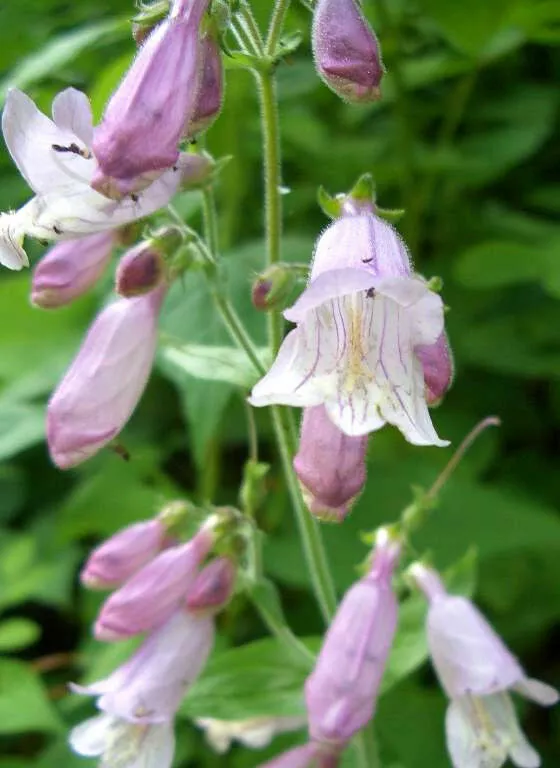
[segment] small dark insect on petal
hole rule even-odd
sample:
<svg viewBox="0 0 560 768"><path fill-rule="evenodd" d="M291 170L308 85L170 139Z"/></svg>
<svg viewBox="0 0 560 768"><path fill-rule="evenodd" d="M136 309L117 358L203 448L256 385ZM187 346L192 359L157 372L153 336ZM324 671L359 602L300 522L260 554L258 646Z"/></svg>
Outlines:
<svg viewBox="0 0 560 768"><path fill-rule="evenodd" d="M70 153L75 154L89 160L92 156L89 150L80 148L77 144L73 143L71 145L65 146L57 144L52 144L52 148L56 151L60 153Z"/></svg>
<svg viewBox="0 0 560 768"><path fill-rule="evenodd" d="M366 297L370 298L374 298L375 294L375 290L372 286L371 288L367 289L366 293Z"/></svg>
<svg viewBox="0 0 560 768"><path fill-rule="evenodd" d="M362 259L362 263L371 263L374 259L374 257L370 257L368 258Z"/></svg>
<svg viewBox="0 0 560 768"><path fill-rule="evenodd" d="M55 234L60 235L63 233L62 229L57 226L58 225L53 225L53 232L54 230Z"/></svg>

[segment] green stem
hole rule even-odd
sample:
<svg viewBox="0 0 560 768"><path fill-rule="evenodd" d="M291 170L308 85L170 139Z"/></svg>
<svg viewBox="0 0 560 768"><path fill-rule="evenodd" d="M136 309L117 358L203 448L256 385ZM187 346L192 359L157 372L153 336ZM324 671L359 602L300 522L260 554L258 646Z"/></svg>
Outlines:
<svg viewBox="0 0 560 768"><path fill-rule="evenodd" d="M211 186L207 186L202 192L203 208L203 222L206 245L215 259L217 259L219 252L219 237L217 219L217 215L214 192Z"/></svg>
<svg viewBox="0 0 560 768"><path fill-rule="evenodd" d="M293 438L293 423L290 423L290 415L284 409L274 405L272 412L275 435L278 445L289 494L294 509L305 556L315 595L325 622L329 623L337 607L337 598L327 558L318 524L310 514L303 500L298 481L293 468L292 461L295 446Z"/></svg>
<svg viewBox="0 0 560 768"><path fill-rule="evenodd" d="M265 52L261 33L255 18L251 7L247 0L242 0L241 4L237 12L243 24L245 32L251 43L256 53L262 56Z"/></svg>
<svg viewBox="0 0 560 768"><path fill-rule="evenodd" d="M266 375L266 368L260 358L258 352L257 348L245 328L235 309L228 299L221 292L218 287L214 286L212 291L214 300L219 310L226 328L232 339L246 354L260 376Z"/></svg>
<svg viewBox="0 0 560 768"><path fill-rule="evenodd" d="M269 57L275 57L282 32L286 14L290 4L290 0L276 0L269 27L265 51Z"/></svg>
<svg viewBox="0 0 560 768"><path fill-rule="evenodd" d="M258 79L263 133L264 172L265 190L265 220L267 265L275 264L280 260L281 252L282 207L280 191L280 154L279 131L275 76L271 70L255 73ZM274 311L267 314L269 340L273 354L277 352L281 342L283 327L282 316Z"/></svg>

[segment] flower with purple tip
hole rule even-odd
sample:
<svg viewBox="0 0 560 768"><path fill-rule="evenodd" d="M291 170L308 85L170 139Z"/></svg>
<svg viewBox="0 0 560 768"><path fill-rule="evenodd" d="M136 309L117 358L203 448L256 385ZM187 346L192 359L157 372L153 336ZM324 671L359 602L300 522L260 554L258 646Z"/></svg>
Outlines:
<svg viewBox="0 0 560 768"><path fill-rule="evenodd" d="M311 513L321 519L342 521L350 510L352 504L363 488L366 480L366 468L367 436L350 437L338 428L328 416L324 406L320 405L304 409L302 422L299 448L293 462L295 471L300 481L304 498Z"/></svg>
<svg viewBox="0 0 560 768"><path fill-rule="evenodd" d="M443 688L451 701L446 716L447 745L454 768L500 768L509 758L520 768L537 768L540 764L540 758L519 727L509 692L514 691L544 706L555 704L559 698L556 690L542 682L528 678L519 663L484 617L468 599L448 594L436 572L420 563L410 568L411 576L429 600L427 632L431 658Z"/></svg>

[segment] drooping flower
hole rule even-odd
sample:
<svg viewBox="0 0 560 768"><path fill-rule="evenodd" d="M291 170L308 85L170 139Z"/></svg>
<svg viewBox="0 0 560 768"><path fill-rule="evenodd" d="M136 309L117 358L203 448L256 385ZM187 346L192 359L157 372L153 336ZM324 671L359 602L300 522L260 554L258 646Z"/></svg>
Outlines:
<svg viewBox="0 0 560 768"><path fill-rule="evenodd" d="M305 694L311 739L317 743L343 746L370 721L374 714L378 691L394 636L397 622L397 601L392 586L392 574L400 552L400 542L391 539L383 529L379 534L370 572L347 591L327 632L314 669L305 684Z"/></svg>
<svg viewBox="0 0 560 768"><path fill-rule="evenodd" d="M110 260L114 242L114 234L110 231L93 234L76 240L70 240L59 243L50 249L42 258L33 271L31 300L33 304L42 308L54 308L62 306L74 300L89 290L96 283L103 273Z"/></svg>
<svg viewBox="0 0 560 768"><path fill-rule="evenodd" d="M70 746L78 754L85 757L100 757L103 768L171 768L175 749L175 742L172 723L150 724L133 723L107 714L101 714L75 727L70 734Z"/></svg>
<svg viewBox="0 0 560 768"><path fill-rule="evenodd" d="M287 336L270 371L254 388L250 400L253 405L262 406L275 403L304 407L324 405L333 423L349 436L364 435L389 423L398 427L409 442L419 445L447 445L436 434L427 409L423 368L415 350L418 346L434 344L443 332L443 302L424 279L412 273L406 248L394 229L371 211L361 207L349 206L346 213L327 228L317 243L308 287L284 317L298 325Z"/></svg>
<svg viewBox="0 0 560 768"><path fill-rule="evenodd" d="M81 573L81 582L90 589L106 589L118 587L154 558L163 548L168 529L158 517L151 520L131 525L119 531L93 550L90 555Z"/></svg>
<svg viewBox="0 0 560 768"><path fill-rule="evenodd" d="M310 512L320 518L342 521L348 513L353 502L362 490L366 480L366 469L365 462L367 447L367 436L350 437L340 430L327 415L323 405L304 409L299 448L294 460L294 468L302 486L304 497Z"/></svg>
<svg viewBox="0 0 560 768"><path fill-rule="evenodd" d="M147 295L131 299L121 299L111 304L100 313L91 327L78 354L50 399L47 410L47 437L50 454L55 464L63 469L75 466L93 455L115 438L127 422L140 398L148 380L156 350L158 313L166 291L165 286Z"/></svg>
<svg viewBox="0 0 560 768"><path fill-rule="evenodd" d="M190 155L182 154L175 164L137 194L113 201L90 187L96 168L96 162L91 151L93 130L90 106L86 95L71 88L58 94L53 102L53 121L44 115L23 92L13 88L8 94L2 116L2 128L7 147L20 172L36 195L18 211L0 214L0 263L11 269L20 269L29 263L22 243L26 235L43 240L71 240L95 233L114 229L150 214L167 204L185 180L182 166L191 166Z"/></svg>
<svg viewBox="0 0 560 768"><path fill-rule="evenodd" d="M223 100L224 82L223 65L219 45L214 35L210 32L201 39L200 46L200 63L201 73L194 108L184 132L185 136L190 138L208 129L217 118L221 110Z"/></svg>
<svg viewBox="0 0 560 768"><path fill-rule="evenodd" d="M115 190L122 195L130 192L136 178L162 171L174 165L179 155L179 145L184 129L194 112L201 71L199 28L209 0L175 0L168 18L155 27L140 49L131 67L108 103L100 125L96 128L93 141L93 152L100 168L93 181L94 188L112 196Z"/></svg>
<svg viewBox="0 0 560 768"><path fill-rule="evenodd" d="M427 635L432 661L441 683L451 702L446 715L447 746L455 768L500 768L509 758L520 768L537 768L540 764L539 756L529 743L519 727L509 692L514 691L542 705L552 705L558 701L558 693L555 689L539 681L528 678L519 663L476 607L466 598L449 595L435 571L421 564L415 564L409 571L428 599Z"/></svg>
<svg viewBox="0 0 560 768"><path fill-rule="evenodd" d="M197 614L179 606L164 624L150 634L129 660L115 670L109 677L86 686L71 686L75 692L98 697L96 706L105 713L133 723L146 724L164 723L173 720L183 698L204 667L213 645L215 632L213 616L209 613Z"/></svg>
<svg viewBox="0 0 560 768"><path fill-rule="evenodd" d="M312 42L315 64L319 75L330 89L346 101L356 103L372 101L380 97L380 83L384 70L376 37L355 0L318 0L314 10L312 34Z"/></svg>
<svg viewBox="0 0 560 768"><path fill-rule="evenodd" d="M233 741L237 741L247 747L259 749L268 745L277 734L300 729L306 725L307 718L299 716L287 717L268 717L264 716L240 720L221 720L213 718L197 718L194 723L205 731L207 741L217 753L222 754L228 751Z"/></svg>
<svg viewBox="0 0 560 768"><path fill-rule="evenodd" d="M115 641L153 630L166 622L175 612L187 595L189 588L194 582L199 567L214 543L213 527L216 521L210 518L190 541L164 550L130 578L122 587L111 595L102 606L95 627L95 638L106 641Z"/></svg>

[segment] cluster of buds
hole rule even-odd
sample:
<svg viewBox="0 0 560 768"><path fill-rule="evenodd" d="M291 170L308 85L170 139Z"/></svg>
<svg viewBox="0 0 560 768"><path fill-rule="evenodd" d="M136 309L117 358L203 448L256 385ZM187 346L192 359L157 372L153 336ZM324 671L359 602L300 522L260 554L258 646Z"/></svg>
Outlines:
<svg viewBox="0 0 560 768"><path fill-rule="evenodd" d="M215 631L214 617L228 601L233 591L236 569L231 560L221 555L204 564L215 543L217 518L209 518L190 541L179 543L170 535L169 523L178 520L176 515L166 516L165 512L157 518L125 529L94 550L82 572L82 583L95 588L117 588L102 606L94 630L97 639L107 642L114 642L145 633L143 642L129 659L106 678L86 686L71 686L75 692L95 697L100 714L76 727L70 737L71 746L79 755L100 756L103 766L142 765L148 768L171 768L174 750L173 722L181 701L204 667L213 645Z"/></svg>

